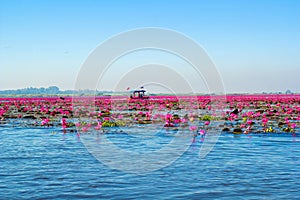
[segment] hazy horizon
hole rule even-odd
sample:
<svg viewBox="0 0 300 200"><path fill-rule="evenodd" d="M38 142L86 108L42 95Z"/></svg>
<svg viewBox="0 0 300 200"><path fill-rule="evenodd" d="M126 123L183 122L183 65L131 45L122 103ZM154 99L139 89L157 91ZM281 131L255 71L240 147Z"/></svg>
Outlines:
<svg viewBox="0 0 300 200"><path fill-rule="evenodd" d="M104 41L121 32L144 27L155 27L175 30L189 37L203 47L214 63L223 81L226 93L245 93L284 92L288 89L299 94L300 79L298 77L300 73L300 22L300 1L289 0L285 1L268 0L264 1L234 1L230 0L196 1L148 1L143 2L135 0L121 1L60 1L56 0L48 1L35 1L31 0L21 1L13 0L11 1L0 1L0 63L1 69L0 90L17 89L31 87L48 87L54 85L63 90L70 90L74 89L77 76L83 64L92 51ZM105 85L98 89L114 90L114 84L109 81L114 81L117 70L107 75ZM170 58L167 63L179 70L184 67L175 59ZM119 69L124 69L132 64L128 62L129 59L119 63ZM124 82L124 91L127 86L132 87L129 82ZM144 56L136 56L142 61ZM150 59L152 55L145 53Z"/></svg>

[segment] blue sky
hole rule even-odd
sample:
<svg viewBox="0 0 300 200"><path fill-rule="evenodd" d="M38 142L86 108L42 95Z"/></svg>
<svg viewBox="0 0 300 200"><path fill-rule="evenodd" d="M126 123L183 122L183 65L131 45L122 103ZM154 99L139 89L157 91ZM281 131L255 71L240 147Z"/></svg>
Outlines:
<svg viewBox="0 0 300 200"><path fill-rule="evenodd" d="M238 1L222 0L203 1L163 0L142 1L134 0L119 0L101 1L91 0L83 1L75 0L71 1L47 0L42 1L32 0L24 0L12 1L0 0L0 64L1 70L0 89L12 89L28 87L47 87L51 85L56 85L63 89L72 89L78 73L82 64L91 52L102 42L114 35L128 30L145 27L158 27L170 29L180 32L193 39L205 49L216 65L223 79L226 92L258 92L267 91L272 92L290 90L300 92L300 55L300 1L294 0L269 1L243 0Z"/></svg>

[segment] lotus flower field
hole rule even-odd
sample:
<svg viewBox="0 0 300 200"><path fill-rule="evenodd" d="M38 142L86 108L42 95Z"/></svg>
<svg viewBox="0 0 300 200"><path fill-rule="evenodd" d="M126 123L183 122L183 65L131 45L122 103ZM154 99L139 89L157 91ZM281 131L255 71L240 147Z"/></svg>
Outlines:
<svg viewBox="0 0 300 200"><path fill-rule="evenodd" d="M144 100L134 100L127 97L103 97L83 98L59 97L37 98L0 98L0 126L15 126L26 127L49 128L55 127L60 129L65 133L77 132L79 134L83 134L98 131L104 134L112 127L117 127L121 133L123 127L148 128L144 131L151 128L158 129L170 129L183 130L183 133L187 133L204 137L207 131L217 132L221 132L225 134L286 134L294 136L300 133L300 95L230 95L228 96L157 96Z"/></svg>

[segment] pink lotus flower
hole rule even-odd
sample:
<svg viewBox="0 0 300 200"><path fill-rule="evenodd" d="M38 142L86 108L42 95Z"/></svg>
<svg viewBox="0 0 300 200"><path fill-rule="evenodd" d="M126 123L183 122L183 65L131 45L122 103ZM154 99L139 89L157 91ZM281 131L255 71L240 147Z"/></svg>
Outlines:
<svg viewBox="0 0 300 200"><path fill-rule="evenodd" d="M118 114L118 119L122 119L123 117L124 116L120 114L119 116Z"/></svg>
<svg viewBox="0 0 300 200"><path fill-rule="evenodd" d="M205 130L201 129L200 131L199 129L199 133L201 136L205 135L206 131L205 133Z"/></svg>
<svg viewBox="0 0 300 200"><path fill-rule="evenodd" d="M88 131L88 127L84 126L82 128L82 132L87 132Z"/></svg>
<svg viewBox="0 0 300 200"><path fill-rule="evenodd" d="M49 121L50 120L46 118L42 120L41 125L43 126L48 125Z"/></svg>
<svg viewBox="0 0 300 200"><path fill-rule="evenodd" d="M233 117L231 118L236 119L238 116L236 114L232 113L231 112L230 117Z"/></svg>
<svg viewBox="0 0 300 200"><path fill-rule="evenodd" d="M292 129L295 129L296 128L296 124L294 123L292 123L291 126Z"/></svg>
<svg viewBox="0 0 300 200"><path fill-rule="evenodd" d="M174 119L174 123L177 124L178 124L182 121L179 119Z"/></svg>
<svg viewBox="0 0 300 200"><path fill-rule="evenodd" d="M95 130L100 130L102 127L102 125L97 125L95 128Z"/></svg>
<svg viewBox="0 0 300 200"><path fill-rule="evenodd" d="M182 123L187 123L188 121L188 120L184 118L182 119L181 120Z"/></svg>
<svg viewBox="0 0 300 200"><path fill-rule="evenodd" d="M165 127L174 127L174 124L169 122L166 122L164 126Z"/></svg>
<svg viewBox="0 0 300 200"><path fill-rule="evenodd" d="M289 118L286 117L285 119L285 123L289 125L290 123Z"/></svg>
<svg viewBox="0 0 300 200"><path fill-rule="evenodd" d="M148 112L146 112L146 118L149 120L151 116L152 115Z"/></svg>
<svg viewBox="0 0 300 200"><path fill-rule="evenodd" d="M263 123L267 123L268 121L268 119L267 118L263 118L262 121Z"/></svg>
<svg viewBox="0 0 300 200"><path fill-rule="evenodd" d="M210 124L210 121L204 121L206 122L203 124L208 125Z"/></svg>
<svg viewBox="0 0 300 200"><path fill-rule="evenodd" d="M166 114L165 118L167 119L171 119L172 118L172 114Z"/></svg>
<svg viewBox="0 0 300 200"><path fill-rule="evenodd" d="M197 126L190 126L189 129L190 131L194 131L197 130Z"/></svg>
<svg viewBox="0 0 300 200"><path fill-rule="evenodd" d="M248 120L247 122L248 126L249 124L250 126L253 121L252 120Z"/></svg>

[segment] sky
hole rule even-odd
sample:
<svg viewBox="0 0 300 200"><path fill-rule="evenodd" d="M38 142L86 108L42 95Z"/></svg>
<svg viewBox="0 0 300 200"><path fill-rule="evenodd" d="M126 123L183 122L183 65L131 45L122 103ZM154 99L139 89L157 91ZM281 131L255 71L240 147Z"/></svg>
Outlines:
<svg viewBox="0 0 300 200"><path fill-rule="evenodd" d="M300 55L300 0L213 0L209 1L158 0L145 1L135 0L47 0L40 1L34 0L0 0L0 90L33 87L46 87L55 85L63 90L73 89L83 64L92 52L102 43L113 36L129 30L148 27L155 27L177 31L192 39L200 45L206 52L215 65L221 77L227 93L285 92L288 88L295 92L300 92ZM106 80L115 80L114 72L112 71L106 75ZM104 89L115 89L108 86L118 84L107 81ZM144 56L132 56L140 59Z"/></svg>

